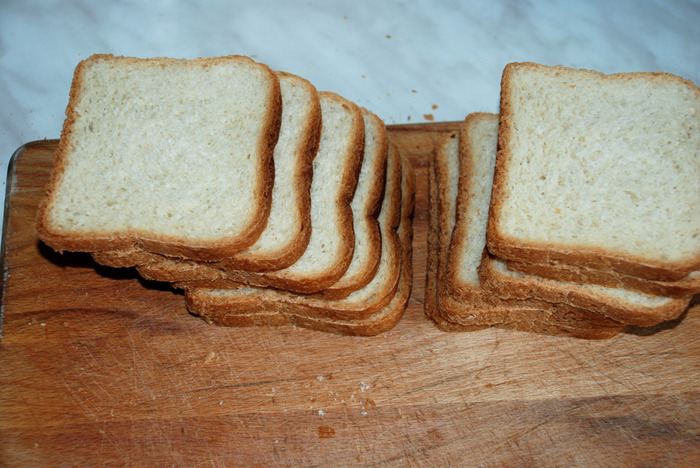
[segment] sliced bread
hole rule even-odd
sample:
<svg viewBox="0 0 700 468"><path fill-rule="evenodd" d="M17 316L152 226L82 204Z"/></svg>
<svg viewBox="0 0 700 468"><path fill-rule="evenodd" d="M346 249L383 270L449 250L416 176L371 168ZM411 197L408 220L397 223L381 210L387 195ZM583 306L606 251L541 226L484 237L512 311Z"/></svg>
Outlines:
<svg viewBox="0 0 700 468"><path fill-rule="evenodd" d="M376 115L364 108L362 109L365 126L364 156L357 188L351 205L353 213L353 228L355 236L355 243L352 260L343 276L336 282L326 289L319 291L316 296L328 299L342 299L367 285L373 278L379 266L382 250L382 236L379 218L385 191L388 151L388 137L385 125Z"/></svg>
<svg viewBox="0 0 700 468"><path fill-rule="evenodd" d="M265 271L285 268L297 260L307 247L311 233L310 210L310 187L312 179L312 165L318 149L322 120L320 101L315 87L305 79L285 72L275 72L279 76L282 102L282 119L279 138L274 150L275 175L271 206L267 226L255 243L245 250L225 260L231 268L235 267L252 271ZM160 262L162 257L133 246L126 249L92 253L93 258L99 263L114 267L128 267Z"/></svg>
<svg viewBox="0 0 700 468"><path fill-rule="evenodd" d="M150 280L181 283L194 282L194 287L233 288L240 283L258 287L274 287L301 293L310 293L325 289L335 283L346 271L353 257L354 245L353 213L351 204L358 182L364 151L364 121L361 110L353 103L333 93L319 92L322 114L322 127L319 148L313 162L313 175L310 194L311 235L306 249L295 263L284 269L266 272L260 272L239 269L240 264L235 260L225 259L218 262L197 262L159 256L147 262L135 264L141 275Z"/></svg>
<svg viewBox="0 0 700 468"><path fill-rule="evenodd" d="M121 250L136 245L147 251L177 257L216 260L229 257L253 244L267 224L274 175L273 150L278 138L282 107L279 79L269 68L248 58L236 56L197 60L143 59L97 55L84 60L76 68L64 125L56 156L54 169L38 214L37 231L39 238L56 250L89 251Z"/></svg>
<svg viewBox="0 0 700 468"><path fill-rule="evenodd" d="M686 297L700 293L700 271L694 271L681 280L671 281L661 281L647 280L633 276L621 274L562 264L539 264L519 262L507 262L507 268L514 271L518 271L527 275L539 276L545 278L568 282L596 284L613 288L627 289L651 295L671 297Z"/></svg>
<svg viewBox="0 0 700 468"><path fill-rule="evenodd" d="M298 76L282 72L277 72L280 82L283 106L280 134L274 153L275 175L271 209L267 225L255 244L244 251L226 259L227 265L234 268L256 271L276 270L288 267L299 259L308 245L311 234L310 203L310 191L313 169L313 162L318 150L322 121L321 105L316 88L308 81Z"/></svg>
<svg viewBox="0 0 700 468"><path fill-rule="evenodd" d="M230 326L247 326L256 325L275 326L291 324L303 327L346 334L363 335L377 334L392 328L403 314L410 294L412 279L411 250L413 200L414 188L413 172L407 160L403 159L399 164L404 167L399 171L389 169L387 185L393 196L385 195L385 200L393 199L399 206L400 222L391 229L398 240L398 244L386 243L395 247L398 255L399 273L394 286L390 286L387 300L368 302L369 296L381 293L371 282L367 291L357 291L347 298L335 301L310 298L302 296L295 298L288 294L269 290L248 288L236 290L186 290L186 299L190 311L213 323ZM372 282L387 284L386 276L378 274L383 270L381 265ZM399 154L392 150L390 154L390 168L398 166ZM400 196L399 201L394 197L397 192Z"/></svg>
<svg viewBox="0 0 700 468"><path fill-rule="evenodd" d="M700 141L700 90L693 83L672 75L660 73L631 73L606 75L593 71L544 66L530 63L514 63L506 66L502 78L498 153L488 231L489 251L503 260L531 263L561 263L660 281L678 281L700 268L700 166L698 160Z"/></svg>
<svg viewBox="0 0 700 468"><path fill-rule="evenodd" d="M544 301L568 304L572 306L595 311L614 320L628 324L642 326L652 326L664 321L674 319L683 313L689 306L691 297L672 298L660 296L654 296L624 289L607 287L588 283L574 283L547 279L514 271L508 269L505 262L490 256L482 262L479 273L484 289L499 297L519 300L535 298Z"/></svg>
<svg viewBox="0 0 700 468"><path fill-rule="evenodd" d="M413 196L413 173L409 163L401 157L393 145L389 152L386 191L380 216L380 222L382 237L382 248L380 264L373 278L366 286L339 300L330 300L309 295L299 295L287 291L249 287L244 288L239 284L232 284L235 292L226 288L214 289L209 286L201 288L193 287L198 283L179 284L174 282L174 286L184 288L187 295L197 295L201 297L223 296L231 314L258 309L262 303L288 306L293 308L297 314L324 319L363 320L373 315L388 305L397 289L401 272L401 240L397 231L402 222L406 224L411 213L409 202ZM209 289L217 292L208 293Z"/></svg>
<svg viewBox="0 0 700 468"><path fill-rule="evenodd" d="M463 123L460 133L447 136L439 144L431 171L429 260L433 262L428 267L427 290L434 298L426 299L426 314L444 328L450 323L455 330L469 330L487 326L499 326L543 333L572 335L587 338L606 338L617 334L624 325L594 313L565 305L533 300L522 301L501 299L483 290L477 271L483 257L486 243L485 235L495 154L498 117L491 114L471 114Z"/></svg>

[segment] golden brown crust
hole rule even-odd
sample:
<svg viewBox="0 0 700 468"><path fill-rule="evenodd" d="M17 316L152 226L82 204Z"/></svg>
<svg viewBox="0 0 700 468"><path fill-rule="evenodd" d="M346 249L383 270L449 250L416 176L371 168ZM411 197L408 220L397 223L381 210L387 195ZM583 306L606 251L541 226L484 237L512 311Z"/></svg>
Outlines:
<svg viewBox="0 0 700 468"><path fill-rule="evenodd" d="M268 67L243 56L232 56L186 60L163 58L143 59L102 54L92 56L80 62L75 70L63 127L54 162L54 169L46 189L47 194L39 206L36 228L38 238L56 250L97 252L129 249L135 245L154 253L176 257L195 258L207 261L229 257L254 243L266 225L270 207L272 184L274 177L274 163L272 155L279 133L282 101L278 79ZM262 126L266 128L259 143L259 165L256 195L256 215L237 237L207 242L187 240L135 230L118 234L96 232L90 235L62 234L51 228L49 207L53 200L53 195L63 177L72 145L71 135L76 119L75 109L81 96L85 69L94 63L105 60L123 64L143 63L148 65L159 66L178 64L185 66L209 66L230 61L246 62L257 67L269 77L267 84L270 100Z"/></svg>
<svg viewBox="0 0 700 468"><path fill-rule="evenodd" d="M513 239L503 234L499 227L503 200L508 196L505 189L510 158L510 142L513 137L515 123L512 108L514 86L511 81L514 70L525 67L560 72L571 72L571 69L563 67L548 67L538 64L525 62L507 64L502 75L497 159L487 233L487 240L489 251L499 258L527 263L563 263L605 271L613 271L621 274L659 281L673 281L682 279L693 271L700 269L700 253L685 261L663 263L650 261L642 257L614 252L601 248L586 247L568 248L557 244L527 243L519 239ZM668 73L623 73L608 75L595 71L582 70L579 72L607 79L628 79L632 77L644 76L651 80L672 80L694 88L700 96L700 90L692 82Z"/></svg>

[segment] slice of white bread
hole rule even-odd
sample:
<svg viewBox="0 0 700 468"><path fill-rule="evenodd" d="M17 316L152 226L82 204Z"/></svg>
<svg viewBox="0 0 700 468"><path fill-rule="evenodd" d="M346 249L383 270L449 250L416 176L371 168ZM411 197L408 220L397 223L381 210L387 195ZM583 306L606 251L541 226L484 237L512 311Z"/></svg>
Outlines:
<svg viewBox="0 0 700 468"><path fill-rule="evenodd" d="M382 250L382 236L379 217L382 207L385 190L388 153L388 137L385 125L382 120L368 110L362 109L365 128L364 156L357 188L351 205L353 213L353 228L355 236L355 243L352 260L344 274L339 280L326 289L320 291L315 295L328 299L342 299L367 285L373 278L379 266Z"/></svg>
<svg viewBox="0 0 700 468"><path fill-rule="evenodd" d="M352 259L354 248L353 216L351 205L357 185L363 157L364 139L364 124L360 107L336 94L320 91L323 123L319 148L313 166L313 178L311 186L311 214L312 232L307 248L299 259L287 268L264 275L267 285L304 293L314 292L327 288L338 280L346 271ZM245 274L242 279L249 278Z"/></svg>
<svg viewBox="0 0 700 468"><path fill-rule="evenodd" d="M353 103L333 93L319 92L322 112L322 127L319 148L313 162L313 178L311 184L311 235L306 249L298 260L287 268L268 272L259 272L238 269L239 263L227 259L217 262L200 262L155 256L142 263L134 263L141 275L150 280L170 282L182 282L197 281L196 287L206 287L204 281L214 281L210 287L237 287L238 283L261 287L273 287L301 293L313 293L327 288L336 282L346 271L353 257L354 244L353 214L351 205L358 182L364 151L364 121L361 110Z"/></svg>
<svg viewBox="0 0 700 468"><path fill-rule="evenodd" d="M355 305L350 304L347 299L336 301L325 301L301 297L298 303L289 302L285 298L270 296L270 291L228 290L191 290L186 292L186 299L189 310L194 314L199 315L208 322L226 326L271 326L294 325L317 330L352 335L374 335L390 330L402 316L410 296L412 280L412 249L411 245L412 229L411 218L413 210L414 182L413 172L409 162L403 159L401 174L400 204L401 220L395 232L399 239L398 249L400 260L400 280L386 303L369 315L343 315L343 311L350 312L355 309ZM388 185L393 185L392 192L396 193L396 177L390 175ZM324 310L324 304L326 309L339 312L335 315L329 314L320 315L315 312ZM383 281L378 274L375 279ZM344 303L350 307L345 309Z"/></svg>
<svg viewBox="0 0 700 468"><path fill-rule="evenodd" d="M550 302L564 303L572 306L595 311L617 321L637 326L652 326L664 321L674 319L683 313L690 306L691 297L677 298L654 296L624 289L607 287L588 283L574 283L547 279L510 270L503 261L491 257L482 261L479 272L484 289L500 297L520 300L532 298Z"/></svg>
<svg viewBox="0 0 700 468"><path fill-rule="evenodd" d="M261 271L281 269L291 265L302 255L308 244L311 233L310 210L310 187L312 179L312 164L318 149L322 120L320 102L317 91L313 85L303 78L284 72L276 72L280 82L282 102L282 120L278 141L274 150L275 178L270 212L267 225L254 245L226 260L229 266L252 271ZM162 257L133 246L127 249L92 253L93 257L99 264L115 267L127 267L160 261Z"/></svg>
<svg viewBox="0 0 700 468"><path fill-rule="evenodd" d="M278 137L282 107L279 80L269 68L246 57L237 56L195 60L143 59L96 55L81 62L76 68L64 125L47 194L39 208L37 232L41 240L56 250L84 251L121 250L137 245L147 251L179 257L213 260L229 257L254 243L266 225L270 208L274 167L272 155Z"/></svg>
<svg viewBox="0 0 700 468"><path fill-rule="evenodd" d="M254 288L228 280L172 282L174 286L188 291L210 289L239 289L237 297L227 292L228 303L232 304L236 298L241 311L258 307L261 300L271 303L293 304L297 311L311 317L330 318L365 319L385 307L391 300L399 284L399 277L401 273L401 241L396 231L401 222L409 213L402 211L402 195L413 196L413 173L408 162L403 161L396 147L392 145L389 150L389 156L387 162L385 191L379 217L379 222L381 237L381 248L379 265L369 283L341 299L330 299L318 294L301 296L285 291ZM147 278L149 273L147 264L144 268L138 268Z"/></svg>
<svg viewBox="0 0 700 468"><path fill-rule="evenodd" d="M433 321L440 330L450 332L476 331L492 327L504 328L543 334L562 336L570 336L587 339L599 339L610 338L619 333L619 328L592 326L586 323L581 326L564 323L560 320L558 326L547 322L547 317L552 316L541 309L523 307L511 309L512 316L500 314L492 319L493 323L488 324L481 313L474 314L475 308L464 301L458 301L447 294L444 285L444 275L440 276L439 271L444 273L444 268L438 269L441 257L440 246L439 212L438 187L435 172L435 160L431 160L429 168L429 215L428 248L424 309L426 316ZM438 293L443 296L438 301Z"/></svg>
<svg viewBox="0 0 700 468"><path fill-rule="evenodd" d="M266 271L286 268L298 260L307 248L311 234L310 193L313 170L313 161L317 154L322 126L322 112L317 90L310 82L298 76L283 72L277 72L280 82L283 106L280 134L274 153L275 175L271 209L267 226L255 243L244 251L226 259L227 265L233 268L244 269L252 271Z"/></svg>
<svg viewBox="0 0 700 468"><path fill-rule="evenodd" d="M649 280L627 275L562 264L539 264L519 262L507 262L507 269L530 275L567 282L590 283L613 288L621 288L657 296L678 297L686 297L700 293L700 271L693 272L686 277L680 280L666 282Z"/></svg>
<svg viewBox="0 0 700 468"><path fill-rule="evenodd" d="M469 115L462 125L460 133L446 136L439 144L431 169L429 247L429 263L426 288L426 314L444 328L471 330L491 325L543 333L571 335L586 338L607 338L618 333L625 326L597 314L564 305L532 300L525 301L503 300L482 290L477 270L485 250L485 233L496 147L497 115L480 113Z"/></svg>
<svg viewBox="0 0 700 468"><path fill-rule="evenodd" d="M222 298L231 314L260 310L261 304L292 308L297 315L323 319L362 320L369 318L389 304L399 285L399 279L401 272L401 240L397 232L398 227L408 219L411 213L407 204L413 198L413 173L409 163L402 159L396 148L392 145L390 149L388 161L386 191L383 201L380 222L382 238L382 248L380 264L372 280L364 287L339 300L330 300L309 295L299 295L287 291L249 287L224 282L204 283L195 282L181 283L173 283L174 286L184 288L187 294L202 298L206 302L215 297ZM198 287L201 283L206 287Z"/></svg>
<svg viewBox="0 0 700 468"><path fill-rule="evenodd" d="M697 159L700 142L700 89L687 80L664 73L633 73L606 75L597 72L514 62L506 66L502 78L498 154L488 232L489 251L504 260L532 263L563 263L660 281L679 280L700 269L700 167Z"/></svg>

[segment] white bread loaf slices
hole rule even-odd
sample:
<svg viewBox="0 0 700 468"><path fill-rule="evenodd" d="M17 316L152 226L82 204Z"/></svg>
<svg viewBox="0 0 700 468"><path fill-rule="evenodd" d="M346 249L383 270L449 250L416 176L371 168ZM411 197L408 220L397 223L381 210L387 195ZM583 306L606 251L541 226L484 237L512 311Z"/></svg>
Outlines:
<svg viewBox="0 0 700 468"><path fill-rule="evenodd" d="M426 315L434 320L440 328L447 330L472 330L493 326L550 334L574 336L584 338L608 338L618 333L625 326L592 312L565 305L533 300L504 300L483 290L477 273L486 245L485 234L495 158L498 118L494 114L478 114L469 115L462 125L460 133L446 136L440 143L431 166L429 248L429 263L426 281Z"/></svg>
<svg viewBox="0 0 700 468"><path fill-rule="evenodd" d="M313 170L313 161L317 153L322 125L322 112L317 90L310 82L298 76L283 72L276 72L279 78L283 105L280 135L274 151L275 175L271 208L267 226L255 243L244 251L226 259L228 266L253 271L266 271L286 268L298 260L307 248L311 234L310 203L310 192Z"/></svg>
<svg viewBox="0 0 700 468"><path fill-rule="evenodd" d="M399 274L395 286L391 287L388 300L369 304L366 297L358 301L360 295L367 296L366 292L358 291L347 298L335 301L301 297L295 298L291 295L269 290L248 288L236 290L186 290L187 305L190 311L211 323L227 326L273 326L292 325L324 331L353 335L375 335L391 329L403 315L410 295L412 280L412 248L411 244L412 230L411 220L414 198L414 176L410 163L392 150L389 159L390 167L388 171L387 190L383 207L387 207L387 200L392 200L392 212L400 213L400 221L390 229L398 239L398 244L389 243L398 255ZM386 276L379 274L380 267L372 282L366 287L378 292L377 285L382 284L387 285ZM387 247L383 247L383 265ZM387 258L397 258L392 254ZM396 170L400 164L401 170Z"/></svg>
<svg viewBox="0 0 700 468"><path fill-rule="evenodd" d="M320 102L316 88L306 80L298 76L283 72L276 72L280 82L282 102L282 112L280 132L273 156L275 173L270 212L267 225L256 242L245 250L225 260L231 268L246 269L252 271L265 271L285 268L293 263L302 255L308 244L311 232L310 211L310 188L312 177L312 164L318 148L322 120ZM134 246L127 249L92 253L93 258L103 265L115 267L128 267L161 261L162 257Z"/></svg>
<svg viewBox="0 0 700 468"><path fill-rule="evenodd" d="M142 59L97 55L84 60L76 68L54 170L38 214L37 231L39 238L56 250L83 251L121 250L136 245L147 251L171 256L213 260L229 257L254 243L266 225L270 208L274 169L272 155L280 127L281 99L279 80L269 68L246 57L236 56L197 60Z"/></svg>
<svg viewBox="0 0 700 468"><path fill-rule="evenodd" d="M412 172L409 163L402 158L394 146L391 146L387 163L387 182L380 217L382 248L379 266L371 281L365 286L342 299L329 300L317 295L300 295L287 291L252 287L236 283L220 282L212 283L223 287L214 287L210 284L197 282L178 283L174 281L173 286L183 288L187 293L202 298L224 297L229 314L259 309L260 303L287 305L294 308L297 314L323 319L332 318L360 320L370 317L389 303L397 288L401 271L401 240L396 232L403 218L409 214L403 210L402 197L411 195L413 189ZM202 283L206 287L197 287ZM211 294L206 291L216 290Z"/></svg>
<svg viewBox="0 0 700 468"><path fill-rule="evenodd" d="M363 107L362 111L365 127L364 155L357 188L351 205L353 214L353 229L355 236L355 243L352 260L342 277L328 288L318 292L316 296L328 299L341 299L366 286L373 278L379 266L382 249L382 236L379 218L385 191L389 149L388 137L385 124L375 115Z"/></svg>
<svg viewBox="0 0 700 468"><path fill-rule="evenodd" d="M514 62L506 67L502 77L499 146L488 232L489 251L505 260L532 263L562 263L659 281L678 281L700 268L700 166L697 159L700 142L700 90L692 83L672 75L660 73L636 73L605 75L597 72Z"/></svg>
<svg viewBox="0 0 700 468"><path fill-rule="evenodd" d="M307 247L298 260L287 268L266 272L239 269L239 263L235 260L224 259L218 262L201 262L184 260L162 256L133 257L146 262L134 263L142 276L150 280L181 283L194 282L193 287L214 287L237 287L241 284L260 287L273 287L301 293L311 293L325 289L333 284L344 274L352 260L354 245L353 214L351 204L357 185L363 159L364 145L364 121L361 110L353 103L333 93L319 92L322 112L322 125L320 141L317 154L313 161L313 178L311 182L310 201L311 234Z"/></svg>

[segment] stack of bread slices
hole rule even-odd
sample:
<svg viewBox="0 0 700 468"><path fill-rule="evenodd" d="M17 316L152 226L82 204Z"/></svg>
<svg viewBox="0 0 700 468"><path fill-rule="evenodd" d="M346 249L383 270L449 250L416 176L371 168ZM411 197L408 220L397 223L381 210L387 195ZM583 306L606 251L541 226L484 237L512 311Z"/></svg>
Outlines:
<svg viewBox="0 0 700 468"><path fill-rule="evenodd" d="M38 214L37 231L39 238L57 251L88 251L98 263L116 267L134 267L146 279L169 282L183 290L188 309L209 322L227 326L292 325L344 334L373 335L392 328L404 312L411 288L411 248L414 181L411 165L388 140L386 126L377 116L336 94L318 91L305 78L276 71L247 57L235 56L193 60L143 59L96 55L81 62L76 68L54 170Z"/></svg>
<svg viewBox="0 0 700 468"><path fill-rule="evenodd" d="M474 330L492 326L585 338L610 338L629 326L651 326L682 316L700 288L700 90L689 81L664 73L632 73L611 75L528 63L512 63L505 67L501 84L500 114L470 114L461 125L460 130L442 139L430 167L430 216L428 270L426 278L426 314L445 330Z"/></svg>

